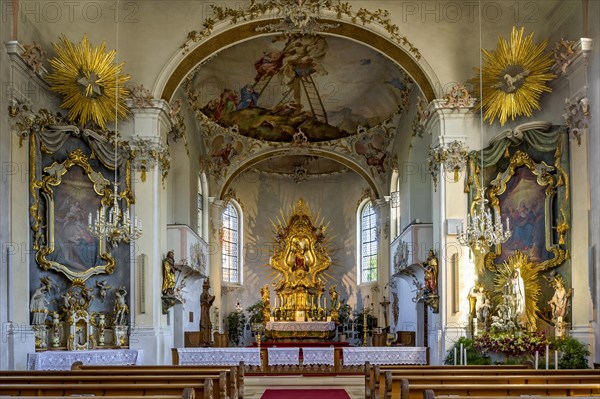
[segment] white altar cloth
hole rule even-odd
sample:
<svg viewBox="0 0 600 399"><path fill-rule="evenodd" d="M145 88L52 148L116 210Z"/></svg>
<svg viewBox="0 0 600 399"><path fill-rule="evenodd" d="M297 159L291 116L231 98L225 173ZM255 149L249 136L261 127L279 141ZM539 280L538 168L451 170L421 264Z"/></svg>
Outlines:
<svg viewBox="0 0 600 399"><path fill-rule="evenodd" d="M327 365L334 366L334 347L302 347L303 359L303 365Z"/></svg>
<svg viewBox="0 0 600 399"><path fill-rule="evenodd" d="M299 352L300 348L296 347L287 347L281 348L270 347L268 350L268 366L277 365L299 365Z"/></svg>
<svg viewBox="0 0 600 399"><path fill-rule="evenodd" d="M353 365L351 366L362 365L368 360L372 365L388 365L411 364L416 364L423 365L427 364L426 347L351 347L349 348L343 348L343 365Z"/></svg>
<svg viewBox="0 0 600 399"><path fill-rule="evenodd" d="M266 330L279 331L331 331L335 329L335 322L320 321L302 322L293 322L280 321L276 322L266 322Z"/></svg>
<svg viewBox="0 0 600 399"><path fill-rule="evenodd" d="M80 361L85 365L139 365L143 364L143 351L130 349L102 349L99 350L61 351L48 351L28 354L28 369L33 370L70 370L72 365L76 361Z"/></svg>
<svg viewBox="0 0 600 399"><path fill-rule="evenodd" d="M180 365L203 365L226 366L238 366L241 360L248 366L261 366L260 348L177 348Z"/></svg>

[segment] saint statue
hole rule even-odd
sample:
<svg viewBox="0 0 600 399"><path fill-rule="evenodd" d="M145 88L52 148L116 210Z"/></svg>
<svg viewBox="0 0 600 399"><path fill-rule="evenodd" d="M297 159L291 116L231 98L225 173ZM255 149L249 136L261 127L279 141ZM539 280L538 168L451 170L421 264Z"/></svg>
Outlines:
<svg viewBox="0 0 600 399"><path fill-rule="evenodd" d="M503 288L503 295L509 296L513 305L511 309L513 313L512 316L519 318L525 311L525 291L523 279L520 272L520 268L515 268Z"/></svg>
<svg viewBox="0 0 600 399"><path fill-rule="evenodd" d="M563 279L560 275L554 277L551 283L555 290L554 295L548 303L551 307L552 311L552 319L555 323L562 322L567 313L569 301L572 293L572 289L566 290Z"/></svg>
<svg viewBox="0 0 600 399"><path fill-rule="evenodd" d="M427 260L423 265L425 270L424 275L425 281L424 290L426 294L433 295L437 295L438 293L437 289L438 267L438 261L432 248L431 250L430 248Z"/></svg>
<svg viewBox="0 0 600 399"><path fill-rule="evenodd" d="M263 310L263 314L264 322L266 322L270 321L270 296L269 285L267 284L262 288L261 289L261 295L264 306Z"/></svg>
<svg viewBox="0 0 600 399"><path fill-rule="evenodd" d="M174 250L169 250L163 262L163 278L162 291L163 295L173 295L174 293L176 281L175 276L175 269Z"/></svg>
<svg viewBox="0 0 600 399"><path fill-rule="evenodd" d="M480 286L476 289L474 286L469 294L469 298L475 298L474 315L479 323L485 323L487 317L484 313L486 306L487 294L483 286ZM489 308L490 304L488 299L487 304L488 314L489 312Z"/></svg>
<svg viewBox="0 0 600 399"><path fill-rule="evenodd" d="M126 298L127 292L125 287L120 287L115 293L115 305L114 309L115 315L114 324L117 326L123 326L127 324L126 314L130 313L129 312L128 306L126 303Z"/></svg>
<svg viewBox="0 0 600 399"><path fill-rule="evenodd" d="M210 309L216 297L209 293L210 285L209 278L205 278L203 285L203 291L200 297L201 314L200 325L200 330L202 342L206 344L210 344L211 336L212 324L210 318Z"/></svg>
<svg viewBox="0 0 600 399"><path fill-rule="evenodd" d="M47 277L41 278L41 284L34 292L31 298L30 305L30 310L33 314L32 325L41 325L45 324L48 312L48 300L47 295L50 290L52 286L51 280Z"/></svg>

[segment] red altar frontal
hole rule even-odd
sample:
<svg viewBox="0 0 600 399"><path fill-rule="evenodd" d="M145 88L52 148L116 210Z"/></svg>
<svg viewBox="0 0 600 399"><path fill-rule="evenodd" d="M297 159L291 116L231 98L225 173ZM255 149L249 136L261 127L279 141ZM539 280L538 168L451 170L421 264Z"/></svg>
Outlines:
<svg viewBox="0 0 600 399"><path fill-rule="evenodd" d="M275 341L286 341L290 342L295 341L315 341L319 340L324 341L328 341L334 338L336 325L334 321L307 321L303 322L283 321L267 322L265 326L265 334L268 340Z"/></svg>

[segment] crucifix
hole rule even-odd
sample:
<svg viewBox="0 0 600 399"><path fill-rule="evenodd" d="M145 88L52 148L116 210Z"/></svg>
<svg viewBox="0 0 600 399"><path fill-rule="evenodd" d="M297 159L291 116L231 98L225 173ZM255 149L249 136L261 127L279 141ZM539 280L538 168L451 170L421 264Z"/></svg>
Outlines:
<svg viewBox="0 0 600 399"><path fill-rule="evenodd" d="M384 326L387 327L388 327L388 310L390 302L384 295L383 297L383 301L379 304L383 307L384 313L384 322L385 322Z"/></svg>

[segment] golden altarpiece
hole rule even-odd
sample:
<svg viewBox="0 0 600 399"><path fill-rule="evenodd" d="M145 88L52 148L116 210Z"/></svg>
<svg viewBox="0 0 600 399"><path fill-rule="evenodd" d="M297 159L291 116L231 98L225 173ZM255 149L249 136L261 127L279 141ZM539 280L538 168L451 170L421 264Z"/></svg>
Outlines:
<svg viewBox="0 0 600 399"><path fill-rule="evenodd" d="M305 200L299 199L287 221L279 221L275 226L275 247L269 261L270 266L278 273L273 284L275 293L274 306L271 310L268 286L262 289L265 306L266 336L270 339L331 339L335 334L335 325L338 319L339 301L335 285L329 288L329 308L327 307L324 274L331 264L330 252L325 233L328 226L314 222Z"/></svg>

